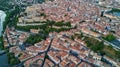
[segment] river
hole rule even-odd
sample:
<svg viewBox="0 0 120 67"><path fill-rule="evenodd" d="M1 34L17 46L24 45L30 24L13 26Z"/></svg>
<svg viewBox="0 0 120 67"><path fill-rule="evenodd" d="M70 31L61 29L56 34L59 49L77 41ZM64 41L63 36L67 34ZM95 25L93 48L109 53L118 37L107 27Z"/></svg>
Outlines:
<svg viewBox="0 0 120 67"><path fill-rule="evenodd" d="M0 67L13 67L8 64L8 62L7 55L5 54L1 55L0 56Z"/></svg>
<svg viewBox="0 0 120 67"><path fill-rule="evenodd" d="M5 19L6 16L5 12L0 10L0 37L2 35L3 27L3 23Z"/></svg>

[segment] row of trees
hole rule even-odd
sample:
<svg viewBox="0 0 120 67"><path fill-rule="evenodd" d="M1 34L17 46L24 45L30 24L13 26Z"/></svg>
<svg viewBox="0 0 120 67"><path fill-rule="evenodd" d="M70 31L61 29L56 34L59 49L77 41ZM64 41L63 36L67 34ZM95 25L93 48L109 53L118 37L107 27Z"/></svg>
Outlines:
<svg viewBox="0 0 120 67"><path fill-rule="evenodd" d="M6 17L4 23L3 24L3 28L5 31L6 25L12 26L16 26L16 24L18 21L18 16L17 16L20 12L20 10L18 6L16 6L15 9L10 12L8 12L6 13Z"/></svg>
<svg viewBox="0 0 120 67"><path fill-rule="evenodd" d="M111 8L113 9L109 12L111 13L116 12L120 12L120 9L115 8Z"/></svg>
<svg viewBox="0 0 120 67"><path fill-rule="evenodd" d="M66 23L62 22L64 21L58 22L47 20L48 21L44 21L40 23L46 23L42 25L30 26L17 26L16 28L19 30L30 31L30 29L41 29L45 30L47 28L48 30L50 26L52 28L53 25L58 26L60 26L62 30L63 29L68 29L63 27L64 26L66 26L71 27L71 23L69 22L64 22Z"/></svg>
<svg viewBox="0 0 120 67"><path fill-rule="evenodd" d="M117 38L112 34L108 34L107 36L103 36L102 38L110 42L111 41L115 40Z"/></svg>
<svg viewBox="0 0 120 67"><path fill-rule="evenodd" d="M37 25L35 26L17 26L16 29L29 32L31 28L32 29L45 29L47 27L44 25Z"/></svg>
<svg viewBox="0 0 120 67"><path fill-rule="evenodd" d="M66 26L71 27L71 23L69 22L62 22L64 21L58 22L47 20L48 21L39 22L42 23L46 23L42 25L30 26L17 26L16 28L19 30L30 31L30 29L41 29L45 30L46 28L49 29L48 27L50 26L53 30L52 25L53 27L53 25L61 27L62 28L58 30L65 29L68 29L63 27L64 26ZM17 22L17 19L16 20ZM58 31L58 32L59 32L60 31Z"/></svg>
<svg viewBox="0 0 120 67"><path fill-rule="evenodd" d="M71 23L69 22L59 21L61 22L57 22L53 24L56 26L66 26L71 27Z"/></svg>

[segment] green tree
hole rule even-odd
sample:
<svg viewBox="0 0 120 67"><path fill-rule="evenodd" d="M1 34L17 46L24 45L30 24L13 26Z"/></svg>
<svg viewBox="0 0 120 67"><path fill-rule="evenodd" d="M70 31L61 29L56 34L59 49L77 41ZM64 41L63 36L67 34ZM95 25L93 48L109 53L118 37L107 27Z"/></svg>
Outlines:
<svg viewBox="0 0 120 67"><path fill-rule="evenodd" d="M12 52L8 53L7 52L8 61L10 65L15 65L19 63L20 63L19 59L15 57L14 53L10 53Z"/></svg>
<svg viewBox="0 0 120 67"><path fill-rule="evenodd" d="M116 51L115 54L116 52L116 57L120 58L120 51ZM119 58L119 60L120 60L120 59Z"/></svg>
<svg viewBox="0 0 120 67"><path fill-rule="evenodd" d="M113 34L109 34L106 36L102 38L108 41L112 41L116 39L116 38Z"/></svg>
<svg viewBox="0 0 120 67"><path fill-rule="evenodd" d="M29 35L31 36L27 38L26 43L32 44L33 45L38 42L39 42L44 39L46 39L46 37L45 36L41 36L36 34L37 35Z"/></svg>

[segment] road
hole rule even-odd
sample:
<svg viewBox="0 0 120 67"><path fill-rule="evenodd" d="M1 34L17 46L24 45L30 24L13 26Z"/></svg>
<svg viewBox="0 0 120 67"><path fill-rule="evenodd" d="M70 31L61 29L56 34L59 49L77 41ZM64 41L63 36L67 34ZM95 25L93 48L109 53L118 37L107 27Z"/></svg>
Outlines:
<svg viewBox="0 0 120 67"><path fill-rule="evenodd" d="M45 53L46 56L47 54L50 49L52 44L51 44L53 40L53 38L51 38L51 41L46 51L44 52L42 52L38 53L38 55L30 57L31 58L26 59L20 63L12 67L22 67L24 63L28 60L40 55L44 53ZM45 62L45 58L46 59L45 57L43 62ZM42 67L44 64L45 63L42 63Z"/></svg>

